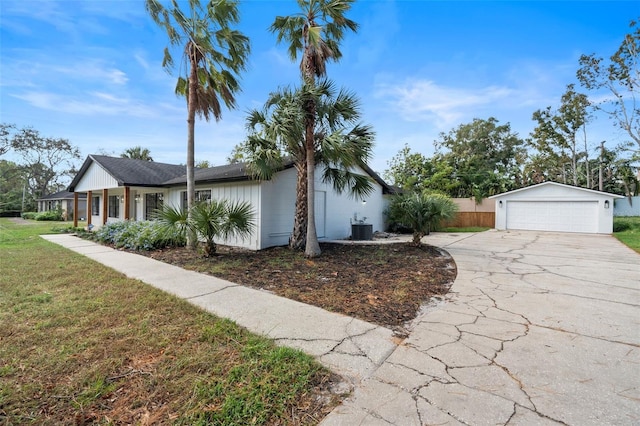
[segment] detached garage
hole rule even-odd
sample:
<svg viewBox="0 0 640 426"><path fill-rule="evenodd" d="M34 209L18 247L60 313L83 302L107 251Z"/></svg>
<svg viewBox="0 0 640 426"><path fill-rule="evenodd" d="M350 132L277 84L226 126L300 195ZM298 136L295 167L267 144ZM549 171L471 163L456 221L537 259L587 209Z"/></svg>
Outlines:
<svg viewBox="0 0 640 426"><path fill-rule="evenodd" d="M613 200L622 196L566 185L553 182L547 182L540 184L489 197L495 200L495 227L499 230L526 230L610 234L613 230Z"/></svg>

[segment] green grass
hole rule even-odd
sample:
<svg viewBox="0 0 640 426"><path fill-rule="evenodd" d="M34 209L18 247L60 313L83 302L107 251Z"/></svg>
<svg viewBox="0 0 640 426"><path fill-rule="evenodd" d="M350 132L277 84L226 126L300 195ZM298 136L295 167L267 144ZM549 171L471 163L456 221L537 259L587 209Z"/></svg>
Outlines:
<svg viewBox="0 0 640 426"><path fill-rule="evenodd" d="M640 217L614 217L614 231L613 235L619 240L626 245L640 254Z"/></svg>
<svg viewBox="0 0 640 426"><path fill-rule="evenodd" d="M276 346L272 341L252 334L229 321L215 317L185 302L42 239L38 235L69 224L46 222L18 225L6 219L0 219L0 392L0 424L140 424L144 419L153 424L316 424L336 402L322 402L317 396L318 389L329 380L330 374L310 357L297 351Z"/></svg>

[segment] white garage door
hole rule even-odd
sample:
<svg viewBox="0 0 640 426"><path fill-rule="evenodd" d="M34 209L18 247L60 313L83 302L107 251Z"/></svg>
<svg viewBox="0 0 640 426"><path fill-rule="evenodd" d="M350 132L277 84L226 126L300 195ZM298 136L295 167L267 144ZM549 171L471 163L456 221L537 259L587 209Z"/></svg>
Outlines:
<svg viewBox="0 0 640 426"><path fill-rule="evenodd" d="M598 213L598 201L507 201L506 206L506 229L538 230L547 231L597 233Z"/></svg>

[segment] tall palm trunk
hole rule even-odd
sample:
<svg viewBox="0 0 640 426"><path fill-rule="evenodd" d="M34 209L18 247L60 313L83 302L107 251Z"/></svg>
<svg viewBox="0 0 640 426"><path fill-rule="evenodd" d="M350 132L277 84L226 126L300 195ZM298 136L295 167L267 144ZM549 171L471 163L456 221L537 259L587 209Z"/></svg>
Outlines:
<svg viewBox="0 0 640 426"><path fill-rule="evenodd" d="M188 88L187 92L188 100L188 117L187 121L188 125L187 154L186 168L187 178L187 202L188 220L191 221L192 209L194 204L195 192L194 163L195 116L197 107L196 88L198 84L197 69L197 54L196 46L189 42L186 47L188 50L187 54L190 61L190 72L188 80ZM197 244L197 237L194 231L189 230L187 233L187 246L192 249L195 249Z"/></svg>
<svg viewBox="0 0 640 426"><path fill-rule="evenodd" d="M320 247L318 241L315 220L315 149L314 132L316 112L315 100L308 100L306 107L307 111L305 136L307 175L307 230L305 252L305 257L318 257L321 253Z"/></svg>
<svg viewBox="0 0 640 426"><path fill-rule="evenodd" d="M300 250L304 249L306 241L307 221L307 189L307 164L305 160L296 164L297 177L296 190L296 197L294 223L292 236L289 242L289 246L291 249Z"/></svg>

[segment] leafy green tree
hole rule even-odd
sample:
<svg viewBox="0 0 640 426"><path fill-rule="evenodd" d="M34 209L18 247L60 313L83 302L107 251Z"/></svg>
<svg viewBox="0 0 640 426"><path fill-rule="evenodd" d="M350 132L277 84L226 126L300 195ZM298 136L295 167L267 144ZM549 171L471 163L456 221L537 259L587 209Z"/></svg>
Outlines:
<svg viewBox="0 0 640 426"><path fill-rule="evenodd" d="M470 123L461 125L447 134L441 133L440 138L435 144L439 155L453 170L452 178L458 183L449 195L462 198L474 197L478 201L485 197L520 187L522 176L522 167L526 154L524 142L516 133L512 132L509 124L499 125L497 119L492 117L486 120L476 118Z"/></svg>
<svg viewBox="0 0 640 426"><path fill-rule="evenodd" d="M582 86L589 90L596 90L607 89L614 96L596 105L601 110L609 115L614 121L615 125L624 130L635 143L637 151L640 151L640 110L637 106L639 101L640 91L640 24L632 20L630 24L631 31L624 38L617 51L607 60L593 54L581 56L579 60L580 67L577 72L577 76Z"/></svg>
<svg viewBox="0 0 640 426"><path fill-rule="evenodd" d="M153 161L153 158L151 156L150 150L141 146L135 146L127 149L122 153L120 155L121 158L127 158L148 161Z"/></svg>
<svg viewBox="0 0 640 426"><path fill-rule="evenodd" d="M195 163L195 167L198 168L208 168L212 167L212 164L207 160L203 160Z"/></svg>
<svg viewBox="0 0 640 426"><path fill-rule="evenodd" d="M640 191L640 182L634 166L634 160L624 155L624 151L619 149L608 149L603 146L599 166L603 168L602 176L603 180L602 185L603 191L621 195L630 196L638 195Z"/></svg>
<svg viewBox="0 0 640 426"><path fill-rule="evenodd" d="M19 165L13 162L5 160L0 160L0 215L4 212L18 212L22 211L22 203L26 182L26 178L22 170Z"/></svg>
<svg viewBox="0 0 640 426"><path fill-rule="evenodd" d="M353 0L297 0L301 12L290 16L278 16L270 28L271 32L276 33L278 42L286 41L288 45L288 52L292 60L297 60L298 55L301 55L300 68L303 85L313 87L316 83L316 78L326 76L326 68L328 61L338 61L342 55L338 45L344 36L345 30L357 31L357 24L344 16L351 7ZM307 210L308 214L305 253L309 257L314 257L320 255L321 251L319 246L315 224L315 211L314 207L315 191L314 185L315 159L315 135L316 105L311 97L308 103L304 105L305 143L307 170Z"/></svg>
<svg viewBox="0 0 640 426"><path fill-rule="evenodd" d="M187 10L182 10L177 1L172 1L167 8L158 0L145 0L146 9L156 24L166 32L170 46L178 46L181 58L178 79L175 91L179 95L187 98L187 204L191 213L195 197L194 160L195 116L198 115L208 121L212 115L217 122L222 116L222 102L228 108L236 108L235 94L241 89L237 77L245 69L250 49L249 39L239 31L232 29L230 25L239 23L238 3L234 0L214 0L203 2L199 0L189 0ZM168 46L164 52L163 67L170 72L174 70L174 60ZM193 248L196 242L193 234L188 237L188 245Z"/></svg>
<svg viewBox="0 0 640 426"><path fill-rule="evenodd" d="M584 135L584 142L586 146L586 132L585 127L590 121L589 107L590 103L586 95L578 93L574 90L574 85L570 84L561 98L561 105L557 111L552 111L551 107L534 112L532 119L538 123L532 134L531 144L541 155L559 162L555 166L556 171L551 175L555 175L556 180L559 168L562 178L561 182L565 184L570 181L574 186L578 186L579 179L578 170L578 162L581 157L588 158L588 151L582 151L579 142L580 135ZM564 165L568 162L569 168L569 176L567 176Z"/></svg>
<svg viewBox="0 0 640 426"><path fill-rule="evenodd" d="M413 192L438 191L447 194L455 194L459 183L453 178L454 170L440 155L435 155L430 158L416 152L411 152L410 146L406 145L402 150L388 162L389 169L385 171L384 175L387 180L406 191Z"/></svg>
<svg viewBox="0 0 640 426"><path fill-rule="evenodd" d="M226 159L228 164L236 164L241 163L246 161L246 158L242 148L242 144L239 144L235 146L234 147L229 155Z"/></svg>
<svg viewBox="0 0 640 426"><path fill-rule="evenodd" d="M253 173L261 179L269 179L284 166L286 161L293 161L297 174L294 226L290 243L290 248L299 249L305 246L308 215L307 206L307 168L305 139L304 106L312 99L316 106L314 150L317 164L324 165L323 181L331 183L337 192L349 191L352 195L362 198L373 190L370 179L353 172L353 168L365 164L372 154L374 134L371 128L359 123L361 116L359 103L355 95L345 90L336 91L332 84L325 80L314 86L305 85L297 89L285 88L271 94L262 109L251 111L247 119L248 139L241 149Z"/></svg>
<svg viewBox="0 0 640 426"><path fill-rule="evenodd" d="M412 230L413 234L412 244L420 247L422 238L430 233L434 229L444 220L449 220L454 218L458 210L458 206L448 196L441 194L417 193L410 193L410 194L395 196L391 202L388 212L388 219L393 222L399 224Z"/></svg>
<svg viewBox="0 0 640 426"><path fill-rule="evenodd" d="M256 225L253 221L254 213L250 204L246 202L230 202L226 200L212 200L208 202L199 202L192 207L191 212L187 212L180 208L167 205L157 212L157 219L171 232L177 231L181 237L193 233L204 240L204 254L206 258L216 254L217 246L214 240L219 238L224 240L235 237L245 239L253 233Z"/></svg>
<svg viewBox="0 0 640 426"><path fill-rule="evenodd" d="M0 156L1 156L8 152L11 148L11 144L10 137L15 130L16 126L12 124L0 123Z"/></svg>
<svg viewBox="0 0 640 426"><path fill-rule="evenodd" d="M11 150L20 158L16 163L26 181L27 190L25 207L35 208L35 200L49 193L58 191L64 187L63 182L75 174L75 168L74 161L80 159L79 149L70 143L67 139L44 137L35 129L28 127L17 129L10 125L5 125L2 131L12 131L11 135L2 136L9 139Z"/></svg>

